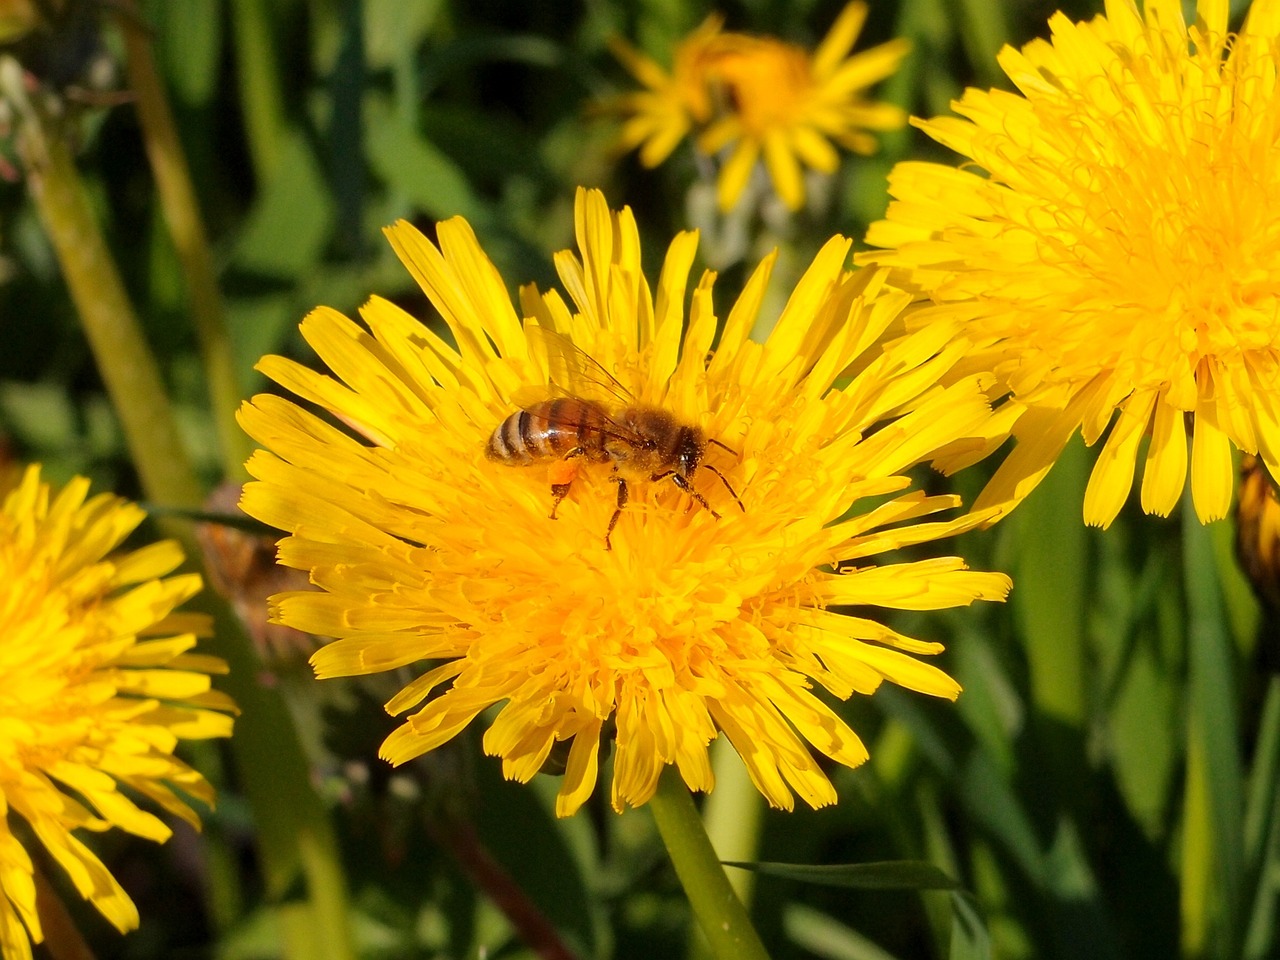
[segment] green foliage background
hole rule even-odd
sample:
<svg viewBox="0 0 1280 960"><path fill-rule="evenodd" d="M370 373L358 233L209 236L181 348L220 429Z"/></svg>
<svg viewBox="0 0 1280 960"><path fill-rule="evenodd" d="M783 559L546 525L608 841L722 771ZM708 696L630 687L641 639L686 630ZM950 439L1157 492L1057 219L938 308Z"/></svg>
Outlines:
<svg viewBox="0 0 1280 960"><path fill-rule="evenodd" d="M1232 524L1146 518L1131 508L1106 533L1083 528L1079 509L1091 454L1074 446L1033 497L996 530L966 535L955 547L974 567L1011 572L1016 590L1004 608L961 610L901 626L948 643L943 663L966 687L956 706L889 689L840 707L872 749L867 766L833 772L842 802L824 811L768 812L727 773L706 812L714 834L749 859L819 864L925 859L960 881L968 893L821 886L767 873L754 878L753 916L777 959L1275 957L1280 699L1269 671L1278 642L1231 555ZM306 357L295 325L317 303L350 313L375 292L430 320L429 308L378 233L389 222L467 216L508 283L554 283L550 253L571 245L573 187L588 184L635 208L654 268L673 232L702 223L726 303L764 248L781 243L783 272L797 273L832 232L858 238L885 207L884 175L897 159L944 155L911 129L885 138L881 154L844 165L822 210L724 228L706 215L707 176L686 146L657 171L610 152L611 125L587 104L631 85L605 47L609 35L622 34L660 60L710 9L674 0L584 0L566 5L434 0L156 0L144 6L215 250L243 396L268 387L251 366L267 351ZM376 759L376 746L394 724L379 708L394 683L316 682L299 663L275 665L269 681L288 703L338 835L357 954L369 957L532 957L493 898L519 892L580 958L698 955L686 904L645 810L614 815L603 794L570 822L549 814L555 781L543 775L530 788L504 783L473 731L410 769L394 773ZM19 177L0 191L0 422L16 457L42 461L54 479L87 473L97 488L139 497L139 485L48 241ZM306 896L305 884L268 892L254 846L257 817L220 748L196 753L222 796L203 837L184 830L159 849L109 834L99 846L142 910L142 930L120 939L91 910L74 910L100 957L282 957L281 918ZM158 207L134 112L130 106L74 108L81 170L176 404L188 448L210 486L221 479L213 422L181 272ZM945 0L876 2L860 47L903 34L916 51L880 94L920 116L941 113L966 84L1002 85L994 51L1044 34L1052 4ZM108 4L67 3L55 25L12 51L42 80L56 87L119 59L118 35L97 23ZM814 44L841 9L836 1L724 3L729 27ZM975 493L982 469L934 486ZM1077 0L1065 12L1090 17L1096 6ZM476 878L487 857L502 871Z"/></svg>

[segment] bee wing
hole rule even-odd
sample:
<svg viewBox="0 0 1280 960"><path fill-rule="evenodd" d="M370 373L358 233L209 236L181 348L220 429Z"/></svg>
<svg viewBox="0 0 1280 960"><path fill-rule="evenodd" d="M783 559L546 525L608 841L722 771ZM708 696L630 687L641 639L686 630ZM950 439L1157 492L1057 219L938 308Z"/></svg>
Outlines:
<svg viewBox="0 0 1280 960"><path fill-rule="evenodd" d="M570 395L554 384L534 385L520 387L511 393L511 402L520 408L526 410L548 400Z"/></svg>
<svg viewBox="0 0 1280 960"><path fill-rule="evenodd" d="M528 326L527 331L531 342L541 344L546 351L553 395L567 396L600 401L623 407L634 405L637 401L632 393L596 360L562 334L543 326Z"/></svg>
<svg viewBox="0 0 1280 960"><path fill-rule="evenodd" d="M514 392L512 399L531 419L545 427L551 425L552 421L545 413L546 408L540 405L545 401L558 398L564 398L589 401L600 421L594 427L605 435L620 440L629 445L643 445L646 441L631 428L611 414L607 408L576 393L572 393L553 385L525 387Z"/></svg>
<svg viewBox="0 0 1280 960"><path fill-rule="evenodd" d="M645 440L609 412L612 407L623 409L636 403L635 396L597 361L576 345L566 336L548 328L530 325L527 329L532 343L540 343L546 351L551 383L522 387L513 392L511 399L530 416L544 423L551 422L534 410L544 402L558 397L590 402L602 422L596 427L605 434L632 445L643 444Z"/></svg>

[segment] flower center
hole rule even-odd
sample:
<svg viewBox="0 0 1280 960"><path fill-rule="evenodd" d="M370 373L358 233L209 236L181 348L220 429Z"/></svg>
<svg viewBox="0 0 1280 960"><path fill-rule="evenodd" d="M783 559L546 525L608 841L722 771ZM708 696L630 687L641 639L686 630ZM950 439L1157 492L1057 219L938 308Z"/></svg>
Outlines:
<svg viewBox="0 0 1280 960"><path fill-rule="evenodd" d="M710 75L722 85L724 94L746 130L756 136L793 122L797 113L808 101L811 80L808 56L804 50L777 41L743 38L744 42L718 55L709 70Z"/></svg>

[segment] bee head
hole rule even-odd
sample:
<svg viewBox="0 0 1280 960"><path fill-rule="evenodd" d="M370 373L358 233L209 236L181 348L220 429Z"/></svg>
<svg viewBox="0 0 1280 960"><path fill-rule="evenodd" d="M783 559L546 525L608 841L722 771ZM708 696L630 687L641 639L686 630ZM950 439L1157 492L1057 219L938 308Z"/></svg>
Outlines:
<svg viewBox="0 0 1280 960"><path fill-rule="evenodd" d="M678 473L687 479L697 470L704 453L704 444L696 429L689 427L682 427L679 432L675 452L676 469Z"/></svg>

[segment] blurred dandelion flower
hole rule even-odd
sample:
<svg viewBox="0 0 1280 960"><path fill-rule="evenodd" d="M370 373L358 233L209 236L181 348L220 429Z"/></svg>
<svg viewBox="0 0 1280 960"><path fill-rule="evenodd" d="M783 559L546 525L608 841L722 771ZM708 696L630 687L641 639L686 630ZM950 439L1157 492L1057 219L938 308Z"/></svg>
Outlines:
<svg viewBox="0 0 1280 960"><path fill-rule="evenodd" d="M805 203L804 167L829 175L838 169L839 156L832 142L862 155L874 152L877 140L868 132L902 128L907 117L897 106L864 100L865 90L894 73L910 47L905 40L895 40L850 56L867 14L866 3L848 4L814 53L776 39L721 32L719 19L709 20L676 49L672 73L619 40L614 49L629 71L648 89L614 99L612 109L628 116L619 141L624 150L641 146L640 162L651 167L660 164L688 131L696 131L696 148L709 156L728 151L717 181L718 203L723 212L734 208L761 156L776 193L790 210L799 210Z"/></svg>
<svg viewBox="0 0 1280 960"><path fill-rule="evenodd" d="M919 524L958 499L910 491L906 468L930 458L949 468L991 446L997 432L977 377L940 389L936 380L962 352L936 330L903 339L882 355L867 351L909 298L883 286L883 272L846 273L849 240L830 240L801 279L766 344L749 340L774 258L760 265L730 313L716 348L710 273L696 283L686 324L684 300L698 237L683 233L670 245L655 295L641 271L638 230L629 210L613 213L599 192L578 192L578 255L562 251L555 264L572 301L526 288L519 313L465 220L442 222L434 245L406 222L388 229L389 240L450 327L456 348L385 300L374 298L362 309L363 327L327 308L316 309L302 324L303 335L335 374L332 378L280 357L263 358L261 371L352 428L344 431L279 397L260 394L240 411L243 427L268 449L252 456L242 506L251 515L293 533L280 543L280 562L308 570L321 590L275 596L277 618L307 632L340 637L311 658L319 677L358 675L435 662L386 705L393 715L416 710L384 743L380 755L397 765L443 744L489 707L502 704L484 738L485 752L502 757L505 776L528 782L558 742L571 741L557 812L572 815L594 790L601 739L615 726L614 808L649 800L664 765L675 764L691 789L712 789L707 744L723 731L743 758L757 787L774 806L791 808L794 791L814 807L834 801L834 791L808 747L850 766L867 757L860 739L810 688L816 683L840 698L874 691L883 680L951 699L960 691L950 676L913 656L941 650L867 618L870 608L934 609L1005 597L1004 575L969 571L956 557L875 564L873 557L972 527L974 517ZM637 403L657 406L708 437L705 456L726 482L703 470L689 475L703 508L666 478L632 476L631 497L605 546L616 499L608 463L584 462L552 521L550 488L565 461L518 469L485 456L493 430L523 406L528 388L547 388L555 364L537 327L554 328L624 384ZM859 374L835 383L856 362Z"/></svg>
<svg viewBox="0 0 1280 960"><path fill-rule="evenodd" d="M1256 457L1247 454L1242 457L1239 497L1237 507L1236 547L1241 566L1260 598L1273 610L1280 609L1280 497L1274 483Z"/></svg>
<svg viewBox="0 0 1280 960"><path fill-rule="evenodd" d="M695 127L709 122L713 110L712 95L706 80L707 62L726 38L721 32L722 18L713 15L676 47L671 74L620 37L611 38L610 46L616 56L645 89L619 95L608 102L607 108L626 117L618 138L618 146L624 153L638 148L641 164L651 168L660 165Z"/></svg>
<svg viewBox="0 0 1280 960"><path fill-rule="evenodd" d="M915 282L939 305L920 312L920 323L940 311L967 314L966 335L978 346L973 364L991 370L1027 411L1014 430L1020 441L974 507L1011 508L1039 482L1076 430L1092 445L1110 428L1085 494L1084 519L1106 527L1128 498L1143 436L1148 436L1140 502L1146 512L1168 516L1186 484L1189 427L1191 488L1196 514L1206 522L1226 515L1234 488L1231 445L1260 456L1274 476L1280 476L1280 174L1274 155L1280 120L1276 73L1280 2L1255 2L1240 35L1227 34L1227 4L1201 0L1195 25L1186 26L1178 0L1150 0L1141 14L1131 2L1107 3L1107 16L1078 24L1059 13L1050 20L1052 39L1001 51L1000 63L1019 93L970 90L953 107L961 116L917 122L929 135L971 160L962 170L931 163L901 163L890 177L894 203L866 239L892 252L874 251L862 260L910 268Z"/></svg>
<svg viewBox="0 0 1280 960"><path fill-rule="evenodd" d="M27 834L64 870L77 891L122 932L137 927L139 918L133 903L108 870L74 832L118 829L162 843L172 832L157 816L138 808L131 794L145 797L198 828L199 817L172 788L208 804L214 793L202 776L172 755L178 741L231 735L233 703L210 688L209 674L225 670L218 658L189 653L206 618L172 612L201 588L198 574L165 577L183 561L177 544L164 541L127 553L108 556L143 519L142 509L108 494L86 499L88 481L78 477L55 495L34 466L27 469L4 499L0 512L0 660L5 681L0 692L0 846L0 950L7 959L31 957L31 942L44 938L36 906L33 860L15 830L14 817L24 821Z"/></svg>

